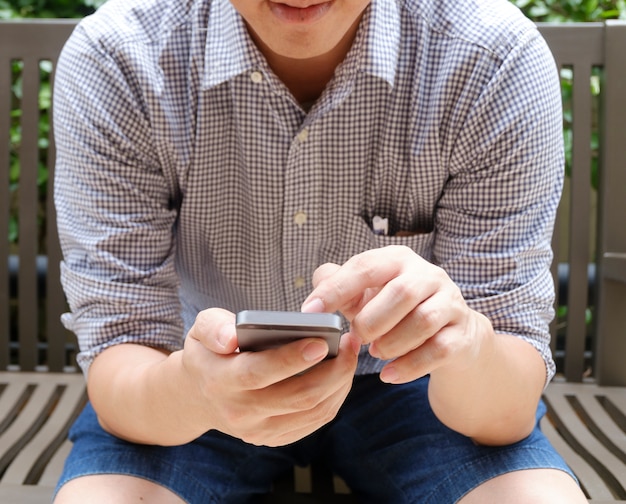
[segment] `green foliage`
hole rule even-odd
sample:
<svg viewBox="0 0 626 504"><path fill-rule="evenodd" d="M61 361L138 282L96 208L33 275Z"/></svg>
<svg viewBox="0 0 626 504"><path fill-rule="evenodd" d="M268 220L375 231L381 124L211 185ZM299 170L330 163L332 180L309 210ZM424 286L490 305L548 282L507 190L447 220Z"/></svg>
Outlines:
<svg viewBox="0 0 626 504"><path fill-rule="evenodd" d="M4 19L19 18L78 18L83 17L95 11L105 0L0 0L0 18Z"/></svg>
<svg viewBox="0 0 626 504"><path fill-rule="evenodd" d="M535 21L548 22L580 22L601 21L607 19L626 19L626 0L509 0L523 11L527 16Z"/></svg>

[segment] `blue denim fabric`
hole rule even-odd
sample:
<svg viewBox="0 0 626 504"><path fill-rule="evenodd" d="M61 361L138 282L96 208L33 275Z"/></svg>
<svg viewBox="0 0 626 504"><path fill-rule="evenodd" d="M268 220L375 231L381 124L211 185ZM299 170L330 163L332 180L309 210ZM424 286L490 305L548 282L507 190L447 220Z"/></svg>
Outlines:
<svg viewBox="0 0 626 504"><path fill-rule="evenodd" d="M109 435L100 428L93 410L89 404L71 429L70 437L74 445L59 483L59 487L70 479L89 474L119 473L133 475L160 483L193 504L254 502L256 497L268 492L272 481L295 464L304 465L321 458L348 483L361 503L387 503L452 504L472 489L491 478L510 471L533 468L556 468L573 474L539 429L538 422L545 413L545 405L540 404L537 414L537 427L527 439L506 447L479 447L469 439L449 429L439 422L430 408L427 397L428 377L406 385L385 385L374 375L357 377L350 395L338 416L332 423L297 443L281 448L255 447L217 432L209 432L192 443L176 447L145 446L128 443Z"/></svg>

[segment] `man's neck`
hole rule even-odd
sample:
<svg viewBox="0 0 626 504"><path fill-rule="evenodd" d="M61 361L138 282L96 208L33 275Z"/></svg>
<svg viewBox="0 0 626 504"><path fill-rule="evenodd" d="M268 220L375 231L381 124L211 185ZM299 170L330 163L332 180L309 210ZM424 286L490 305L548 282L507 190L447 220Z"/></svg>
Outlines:
<svg viewBox="0 0 626 504"><path fill-rule="evenodd" d="M358 19L337 46L327 53L315 57L303 59L286 57L274 52L260 40L255 40L257 45L266 58L273 71L291 92L297 101L302 104L316 101L332 78L337 67L342 63L349 51L355 38L359 23Z"/></svg>
<svg viewBox="0 0 626 504"><path fill-rule="evenodd" d="M273 70L279 78L291 92L296 100L300 103L311 103L316 101L322 93L328 83L332 78L338 64L323 57L303 60L279 57L275 59L268 58L268 62ZM316 61L322 59L324 61Z"/></svg>

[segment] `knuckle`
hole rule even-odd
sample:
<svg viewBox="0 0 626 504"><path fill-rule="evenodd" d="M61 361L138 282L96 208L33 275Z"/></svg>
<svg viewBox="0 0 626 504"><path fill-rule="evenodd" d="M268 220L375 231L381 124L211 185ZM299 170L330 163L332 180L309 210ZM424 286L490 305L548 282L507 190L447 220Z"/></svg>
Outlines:
<svg viewBox="0 0 626 504"><path fill-rule="evenodd" d="M272 358L274 365L274 369L289 370L294 371L294 364L302 359L301 355L302 347L298 347L297 353L294 354L294 348L280 348L275 351L275 354Z"/></svg>
<svg viewBox="0 0 626 504"><path fill-rule="evenodd" d="M414 286L403 278L402 280L388 283L388 288L391 294L394 299L405 299L410 297L414 297Z"/></svg>
<svg viewBox="0 0 626 504"><path fill-rule="evenodd" d="M434 360L445 362L453 355L454 351L454 347L453 343L450 338L441 335L432 339L431 352Z"/></svg>
<svg viewBox="0 0 626 504"><path fill-rule="evenodd" d="M310 411L314 409L319 405L320 401L318 395L310 391L309 391L296 394L293 407L300 411Z"/></svg>
<svg viewBox="0 0 626 504"><path fill-rule="evenodd" d="M346 388L342 389L338 395L331 398L324 402L321 412L322 417L321 418L322 422L325 424L333 420L337 415L343 402L349 391L349 386L346 390Z"/></svg>
<svg viewBox="0 0 626 504"><path fill-rule="evenodd" d="M441 315L440 310L435 306L422 304L416 308L414 313L415 315L416 321L422 332L434 332L435 328L437 330L440 323Z"/></svg>
<svg viewBox="0 0 626 504"><path fill-rule="evenodd" d="M350 259L352 266L355 271L357 275L364 279L367 285L371 285L375 279L376 271L376 263L372 262L368 255L364 254L358 254Z"/></svg>
<svg viewBox="0 0 626 504"><path fill-rule="evenodd" d="M328 423L334 419L337 414L337 410L331 402L327 400L321 403L316 407L312 410L308 416L308 420L311 426L318 428Z"/></svg>
<svg viewBox="0 0 626 504"><path fill-rule="evenodd" d="M358 334L361 339L366 342L370 342L374 340L377 336L376 331L375 320L364 312L359 312L355 317L352 322L352 328L355 333Z"/></svg>
<svg viewBox="0 0 626 504"><path fill-rule="evenodd" d="M464 297L460 289L455 285L452 295L453 299L454 302L461 305L461 306L466 307L466 302Z"/></svg>

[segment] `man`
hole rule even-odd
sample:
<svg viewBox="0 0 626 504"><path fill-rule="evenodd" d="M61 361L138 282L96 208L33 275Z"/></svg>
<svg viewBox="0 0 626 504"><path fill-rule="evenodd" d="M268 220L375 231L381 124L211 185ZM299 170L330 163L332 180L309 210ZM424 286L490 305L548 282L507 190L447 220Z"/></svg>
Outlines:
<svg viewBox="0 0 626 504"><path fill-rule="evenodd" d="M535 426L544 411L539 395L555 370L549 351L547 325L552 315L550 235L562 180L560 89L551 55L532 24L504 0L471 0L453 3L436 0L291 0L111 1L82 23L65 47L56 76L55 123L58 145L56 196L64 257L63 280L72 311L63 320L78 335L91 403L71 431L74 446L59 485L56 502L245 502L269 490L272 479L294 464L322 458L345 479L361 502L568 503L586 502L569 470ZM233 318L242 308L342 313L347 327L337 358L322 362L329 349L323 341L310 338L263 352L239 352Z"/></svg>

